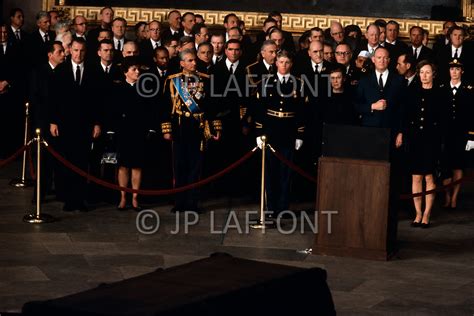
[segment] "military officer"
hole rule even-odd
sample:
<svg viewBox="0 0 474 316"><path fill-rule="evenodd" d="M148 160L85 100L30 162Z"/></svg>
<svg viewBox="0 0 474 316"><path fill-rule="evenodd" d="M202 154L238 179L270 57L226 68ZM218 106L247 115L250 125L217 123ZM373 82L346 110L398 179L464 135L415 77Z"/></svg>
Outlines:
<svg viewBox="0 0 474 316"><path fill-rule="evenodd" d="M162 132L166 140L172 140L173 154L174 187L180 187L199 181L202 162L202 154L205 149L207 140L219 140L222 128L221 120L214 119L215 111L209 91L209 76L196 71L197 58L193 49L185 49L179 54L182 72L169 76L165 83L164 94L165 100L169 100L171 107L170 111L163 113ZM202 212L198 208L198 197L197 190L193 189L177 194L175 206L171 212L184 211Z"/></svg>
<svg viewBox="0 0 474 316"><path fill-rule="evenodd" d="M466 145L469 135L469 124L471 124L473 111L472 109L473 87L464 80L464 66L459 59L454 59L449 64L449 69L450 81L446 84L441 84L441 90L444 98L443 107L444 105L443 117L445 120L444 143L442 156L443 178L443 184L447 185L462 178L463 176L463 169L467 168L468 156L468 152L466 152ZM457 199L460 189L461 184L457 184L445 192L445 202L444 207L454 209L457 207Z"/></svg>
<svg viewBox="0 0 474 316"><path fill-rule="evenodd" d="M283 50L277 56L276 64L277 72L264 79L259 86L258 97L260 103L256 112L255 124L257 136L257 145L262 148L262 135L266 135L271 146L288 160L292 161L295 150L299 150L303 143L304 128L302 110L304 102L302 95L302 80L291 75L292 59L288 52ZM279 213L289 209L290 169L272 154L268 152L266 164L266 179L267 207L275 218Z"/></svg>

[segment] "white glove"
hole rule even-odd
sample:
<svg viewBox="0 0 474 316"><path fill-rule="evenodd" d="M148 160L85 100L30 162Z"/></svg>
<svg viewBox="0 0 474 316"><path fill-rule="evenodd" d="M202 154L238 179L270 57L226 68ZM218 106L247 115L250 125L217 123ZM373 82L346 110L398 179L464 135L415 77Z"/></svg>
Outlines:
<svg viewBox="0 0 474 316"><path fill-rule="evenodd" d="M263 141L261 137L260 136L256 138L256 142L259 149L262 149L263 147Z"/></svg>
<svg viewBox="0 0 474 316"><path fill-rule="evenodd" d="M474 141L468 140L466 145L466 149L464 150L469 151L473 149L474 149Z"/></svg>
<svg viewBox="0 0 474 316"><path fill-rule="evenodd" d="M303 144L303 140L299 139L296 139L295 144L295 150L297 150L298 151L301 147Z"/></svg>

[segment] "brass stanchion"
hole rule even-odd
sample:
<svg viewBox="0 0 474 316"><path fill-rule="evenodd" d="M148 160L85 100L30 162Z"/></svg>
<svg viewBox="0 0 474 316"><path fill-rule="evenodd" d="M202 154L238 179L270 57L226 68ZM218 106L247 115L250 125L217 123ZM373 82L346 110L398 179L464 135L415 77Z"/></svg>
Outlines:
<svg viewBox="0 0 474 316"><path fill-rule="evenodd" d="M263 143L262 146L262 150L261 173L261 189L260 212L260 217L256 224L251 224L250 227L257 229L262 229L274 227L274 224L272 220L267 220L266 222L265 215L265 178L265 160L267 143L267 139L264 134L261 138Z"/></svg>
<svg viewBox="0 0 474 316"><path fill-rule="evenodd" d="M26 166L27 152L26 148L23 154L22 167L21 178L14 179L10 181L10 185L14 187L21 188L29 187L33 185L33 181L29 179L26 179ZM25 103L25 119L24 140L24 145L27 145L29 133L28 132L29 126L28 128L29 120L29 103Z"/></svg>
<svg viewBox="0 0 474 316"><path fill-rule="evenodd" d="M37 164L36 187L36 212L31 214L25 215L22 221L35 224L46 223L55 221L55 218L47 214L41 213L41 202L40 204L41 197L40 193L41 187L40 181L41 175L41 145L44 144L45 146L49 146L45 141L41 139L41 131L38 127L36 130L36 137L30 141L30 143L34 141L37 143Z"/></svg>

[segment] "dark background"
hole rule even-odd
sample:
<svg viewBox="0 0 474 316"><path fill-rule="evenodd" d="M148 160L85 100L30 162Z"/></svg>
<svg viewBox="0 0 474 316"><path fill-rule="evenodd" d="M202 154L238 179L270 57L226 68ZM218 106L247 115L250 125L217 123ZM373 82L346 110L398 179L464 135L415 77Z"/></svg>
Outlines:
<svg viewBox="0 0 474 316"><path fill-rule="evenodd" d="M460 17L462 13L460 8L461 4L461 0L305 0L295 0L291 1L285 0L241 0L237 1L229 0L225 1L207 0L192 0L188 1L166 0L132 0L106 0L66 0L66 5L79 5L96 6L111 5L109 6L172 8L188 8L213 10L246 11L268 12L274 10L291 13L324 14L337 15L381 17L434 19L443 20L449 17ZM436 11L432 12L434 6Z"/></svg>

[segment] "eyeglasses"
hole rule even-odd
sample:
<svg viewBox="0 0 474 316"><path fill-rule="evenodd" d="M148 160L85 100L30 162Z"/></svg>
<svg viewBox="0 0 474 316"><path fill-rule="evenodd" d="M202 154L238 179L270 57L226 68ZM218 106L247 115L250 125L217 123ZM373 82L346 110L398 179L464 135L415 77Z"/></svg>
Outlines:
<svg viewBox="0 0 474 316"><path fill-rule="evenodd" d="M351 54L351 52L335 52L336 55L341 56L347 56Z"/></svg>

